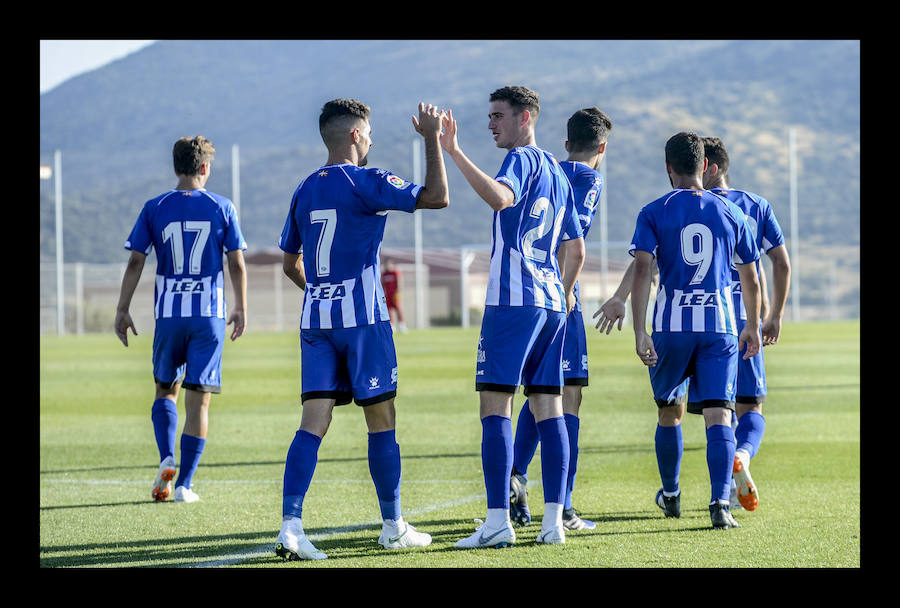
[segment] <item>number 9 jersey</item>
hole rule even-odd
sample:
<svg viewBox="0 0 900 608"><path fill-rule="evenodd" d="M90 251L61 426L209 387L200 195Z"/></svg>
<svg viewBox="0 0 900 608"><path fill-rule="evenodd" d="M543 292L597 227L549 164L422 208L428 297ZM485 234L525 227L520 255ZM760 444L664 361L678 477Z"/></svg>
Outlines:
<svg viewBox="0 0 900 608"><path fill-rule="evenodd" d="M380 279L380 252L388 210L397 210L414 213L417 197L423 187L406 181L386 170L360 167L349 163L324 166L301 182L295 191L279 243L283 251L294 254L302 253L307 285L301 315L301 329L335 329L365 326L390 320Z"/></svg>
<svg viewBox="0 0 900 608"><path fill-rule="evenodd" d="M660 283L651 324L654 332L697 332L738 334L732 295L735 283L732 277L732 263L745 264L759 260L759 251L744 214L735 204L723 197L706 190L678 189L645 206L639 213L629 253L633 256L635 250L650 252L656 257L660 276Z"/></svg>

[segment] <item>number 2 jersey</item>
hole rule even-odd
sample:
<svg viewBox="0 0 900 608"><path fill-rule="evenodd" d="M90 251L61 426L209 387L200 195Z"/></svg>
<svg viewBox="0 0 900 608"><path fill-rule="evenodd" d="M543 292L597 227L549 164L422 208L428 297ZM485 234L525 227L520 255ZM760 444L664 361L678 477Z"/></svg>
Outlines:
<svg viewBox="0 0 900 608"><path fill-rule="evenodd" d="M336 164L322 167L302 181L295 191L279 243L283 251L294 254L302 253L307 284L301 314L301 329L332 329L358 327L390 320L381 283L380 252L388 210L398 210L413 213L422 186L408 182L386 170L360 167L352 164Z"/></svg>
<svg viewBox="0 0 900 608"><path fill-rule="evenodd" d="M226 317L226 302L224 292L223 253L246 248L233 203L227 198L203 189L191 190L171 190L145 203L124 247L148 255L152 249L156 252L157 264L154 305L155 319L179 317Z"/></svg>
<svg viewBox="0 0 900 608"><path fill-rule="evenodd" d="M710 191L727 198L738 206L744 213L754 239L761 253L768 253L771 249L785 244L784 236L770 203L764 198L756 194L746 191L734 189L714 188ZM746 310L743 303L737 270L733 268L733 276L736 286L734 293L735 305L739 319L746 320Z"/></svg>
<svg viewBox="0 0 900 608"><path fill-rule="evenodd" d="M566 312L566 303L556 255L561 241L582 238L582 229L577 219L572 188L558 161L549 153L533 145L514 148L508 152L495 180L510 187L515 197L513 205L494 213L491 260L485 305L504 306L531 306Z"/></svg>
<svg viewBox="0 0 900 608"><path fill-rule="evenodd" d="M742 210L726 198L706 190L678 189L641 208L629 252L640 250L656 255L660 280L652 321L653 332L702 332L738 334L732 294L737 283L732 276L732 263L741 264L751 263L759 260L759 252Z"/></svg>

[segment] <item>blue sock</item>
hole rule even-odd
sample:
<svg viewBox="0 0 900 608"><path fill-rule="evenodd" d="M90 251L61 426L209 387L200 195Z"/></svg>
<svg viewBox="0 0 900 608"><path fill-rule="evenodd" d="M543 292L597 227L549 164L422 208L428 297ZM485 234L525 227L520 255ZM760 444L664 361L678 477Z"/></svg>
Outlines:
<svg viewBox="0 0 900 608"><path fill-rule="evenodd" d="M192 478L196 470L206 443L206 439L189 435L182 433L180 442L181 460L178 477L174 487L184 486L187 490L191 488Z"/></svg>
<svg viewBox="0 0 900 608"><path fill-rule="evenodd" d="M570 452L565 420L561 417L550 418L537 423L541 446L542 481L543 482L544 503L552 503L563 504L565 500Z"/></svg>
<svg viewBox="0 0 900 608"><path fill-rule="evenodd" d="M488 509L509 509L509 484L512 468L513 437L511 419L493 414L482 419L483 435L481 448Z"/></svg>
<svg viewBox="0 0 900 608"><path fill-rule="evenodd" d="M737 445L736 449L742 449L747 451L752 459L759 450L765 427L765 418L758 412L752 410L743 414L739 419L735 436Z"/></svg>
<svg viewBox="0 0 900 608"><path fill-rule="evenodd" d="M576 415L566 414L564 416L568 435L569 447L569 460L567 486L565 498L564 509L572 509L572 502L571 497L577 470L578 450L578 441L580 426L580 420Z"/></svg>
<svg viewBox="0 0 900 608"><path fill-rule="evenodd" d="M735 442L734 433L729 425L713 425L706 429L707 443L707 459L711 488L711 502L717 500L728 501L730 496L732 472L734 462Z"/></svg>
<svg viewBox="0 0 900 608"><path fill-rule="evenodd" d="M672 493L679 492L680 465L683 453L683 438L681 424L673 427L657 426L655 437L655 446L659 471L664 491Z"/></svg>
<svg viewBox="0 0 900 608"><path fill-rule="evenodd" d="M309 488L317 463L317 454L322 438L303 430L297 430L288 452L285 465L283 488L283 517L291 516L301 518L304 497Z"/></svg>
<svg viewBox="0 0 900 608"><path fill-rule="evenodd" d="M518 418L515 433L515 438L513 450L513 467L514 471L522 475L527 479L527 470L535 454L539 441L539 436L535 420L533 414L530 409L529 401L526 400Z"/></svg>
<svg viewBox="0 0 900 608"><path fill-rule="evenodd" d="M400 499L401 471L401 462L399 446L396 442L395 429L386 431L368 434L368 460L370 473L374 482L382 516L382 519L398 520L401 516Z"/></svg>
<svg viewBox="0 0 900 608"><path fill-rule="evenodd" d="M154 401L151 411L151 417L161 462L168 457L174 457L175 439L177 431L177 425L178 419L176 403L167 399L158 399Z"/></svg>

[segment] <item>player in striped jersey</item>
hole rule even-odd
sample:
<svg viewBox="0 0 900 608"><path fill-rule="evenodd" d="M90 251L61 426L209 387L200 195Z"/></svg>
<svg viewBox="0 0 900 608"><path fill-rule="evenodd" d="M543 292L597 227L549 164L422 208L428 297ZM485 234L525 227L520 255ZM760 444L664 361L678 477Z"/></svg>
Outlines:
<svg viewBox="0 0 900 608"><path fill-rule="evenodd" d="M496 177L492 178L478 168L463 154L457 139L457 124L448 110L440 142L477 194L494 210L491 263L484 316L478 348L475 387L479 394L482 429L482 460L487 498L487 520L473 535L455 543L458 548L499 547L515 543L515 534L509 515L513 439L511 419L513 394L523 384L536 420L542 446L542 468L545 509L538 543L561 543L565 541L562 514L570 449L562 409L562 374L561 365L566 316L575 304L574 286L584 261L584 242L576 214L571 186L555 157L535 145L534 130L540 109L537 93L523 86L508 86L491 93L488 125L497 146L509 150ZM561 276L556 255L560 246L566 250L566 266Z"/></svg>
<svg viewBox="0 0 900 608"><path fill-rule="evenodd" d="M246 278L242 250L246 248L234 206L230 200L205 189L215 153L212 143L202 136L178 139L173 148L173 163L178 182L176 188L148 201L143 207L125 246L131 253L123 278L114 326L117 335L127 348L127 329L137 335L129 309L148 254L155 249L157 260L154 312L153 373L157 389L151 415L161 461L152 492L153 500L165 501L169 496L176 470L174 452L177 423L177 398L181 385L185 388L185 421L180 443L181 459L174 497L176 502L194 502L200 498L192 489L192 480L206 443L210 395L221 390L221 366L226 324L233 324L232 341L242 335L246 325ZM223 250L226 254L236 301L227 320L224 291Z"/></svg>
<svg viewBox="0 0 900 608"><path fill-rule="evenodd" d="M759 352L759 284L755 266L760 254L742 211L729 200L703 189L702 175L707 166L701 139L696 134L680 132L668 140L665 150L666 166L674 190L641 209L629 251L634 257L632 301L636 351L642 362L648 366L654 398L659 409L655 444L662 485L655 500L667 517L680 517L679 473L683 448L681 422L685 412L703 415L706 426L708 467L711 487L710 514L713 528L725 529L737 526L728 508L735 446L731 423L740 352L746 360ZM736 265L748 318L744 330L738 332L732 295L735 283L731 271L732 262ZM653 258L659 266L660 284L651 322L654 334L648 336L645 323Z"/></svg>
<svg viewBox="0 0 900 608"><path fill-rule="evenodd" d="M335 99L324 104L319 120L320 132L328 151L327 163L304 179L295 191L279 244L283 252L285 274L305 292L300 323L302 418L286 457L283 488L282 525L276 543L276 554L284 559L323 559L328 557L311 544L302 528L302 505L316 467L318 450L331 421L333 407L355 401L363 410L368 430L368 460L384 524L378 543L389 549L427 546L432 539L403 520L400 502L401 456L396 442L394 401L397 384L397 363L390 320L380 279L379 257L387 214L391 209L412 213L418 209L437 209L449 206L448 184L440 147L441 113L434 105L419 104L418 117L412 116L414 127L425 139L426 172L424 186L411 183L386 170L366 168L371 142L370 108L356 99Z"/></svg>
<svg viewBox="0 0 900 608"><path fill-rule="evenodd" d="M608 116L597 107L580 109L568 119L566 147L568 158L559 164L572 185L577 216L586 240L603 186L603 178L597 170L605 153L608 136L613 124ZM577 468L580 423L579 412L582 399L582 388L588 385L588 359L583 316L578 282L574 288L576 303L572 312L567 316L562 366L564 379L563 409L569 444L569 463L563 515L563 524L567 530L594 529L594 522L582 519L576 512L572 504L572 494ZM538 440L537 426L527 399L520 412L515 431L513 473L510 479L510 516L514 522L524 526L532 519L527 504L527 469L536 451ZM559 266L564 267L565 261L561 258Z"/></svg>
<svg viewBox="0 0 900 608"><path fill-rule="evenodd" d="M731 188L728 183L729 156L721 139L709 137L703 139L708 166L703 177L704 187L734 202L745 214L755 241L761 252L765 252L772 262L773 276L773 297L770 305L763 291L761 313L761 338L764 346L777 343L780 336L783 313L790 285L790 262L782 231L771 205L765 198L753 193ZM757 488L750 475L749 462L758 452L765 429L765 420L762 413L762 404L766 401L767 387L762 350L752 358L739 360L736 399L737 424L735 434L737 444L733 472L735 481L734 494L738 502L731 507L756 510L759 500ZM738 288L734 290L734 301L739 331L745 325L747 316ZM757 264L762 283L764 275L762 266Z"/></svg>

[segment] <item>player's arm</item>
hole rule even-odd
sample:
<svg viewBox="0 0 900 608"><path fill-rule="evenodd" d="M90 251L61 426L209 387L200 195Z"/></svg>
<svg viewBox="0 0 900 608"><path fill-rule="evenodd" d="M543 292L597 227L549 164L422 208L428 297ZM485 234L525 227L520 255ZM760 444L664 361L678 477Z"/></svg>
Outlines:
<svg viewBox="0 0 900 608"><path fill-rule="evenodd" d="M767 275L761 262L760 263L758 269L759 273L760 293L760 317L764 320L770 308L770 302L768 294Z"/></svg>
<svg viewBox="0 0 900 608"><path fill-rule="evenodd" d="M789 290L791 272L791 268L787 250L784 244L769 250L768 255L772 263L772 299L771 304L764 319L762 327L763 343L767 345L776 343L780 336L782 318Z"/></svg>
<svg viewBox="0 0 900 608"><path fill-rule="evenodd" d="M232 341L236 339L242 335L246 327L247 293L247 280L244 259L242 250L238 249L226 252L229 272L234 292L234 301L231 307L231 313L225 325L234 324L231 336Z"/></svg>
<svg viewBox="0 0 900 608"><path fill-rule="evenodd" d="M515 204L515 195L509 187L498 182L493 178L479 169L462 151L458 143L457 134L457 122L452 116L452 111L448 110L443 119L443 131L440 136L440 143L443 148L450 156L470 185L481 198L495 211L500 211Z"/></svg>
<svg viewBox="0 0 900 608"><path fill-rule="evenodd" d="M129 327L135 336L137 332L129 311L131 302L143 270L147 256L140 252L132 250L123 276L114 324L115 333L126 347L128 346L127 333Z"/></svg>
<svg viewBox="0 0 900 608"><path fill-rule="evenodd" d="M744 327L740 334L738 346L739 352L747 345L743 358L748 359L758 354L761 344L759 321L760 315L760 288L756 263L752 262L747 264L738 264L737 269L740 277L742 297L747 314L747 319Z"/></svg>
<svg viewBox="0 0 900 608"><path fill-rule="evenodd" d="M295 284L302 290L306 290L306 282L302 254L296 254L285 252L283 254L283 273Z"/></svg>
<svg viewBox="0 0 900 608"><path fill-rule="evenodd" d="M633 264L633 281L631 291L631 299L636 351L637 355L646 366L655 366L658 358L651 337L646 330L646 316L653 273L654 257L652 253L636 249Z"/></svg>
<svg viewBox="0 0 900 608"><path fill-rule="evenodd" d="M438 107L428 104L420 103L418 118L412 117L415 130L422 135L425 141L425 160L426 164L425 183L417 198L415 209L440 209L449 206L449 187L439 140L442 123L441 118L443 113L438 111Z"/></svg>
<svg viewBox="0 0 900 608"><path fill-rule="evenodd" d="M566 309L567 314L571 312L575 304L574 287L585 261L586 255L586 250L583 237L563 241L560 246L558 254L563 286L566 297Z"/></svg>

